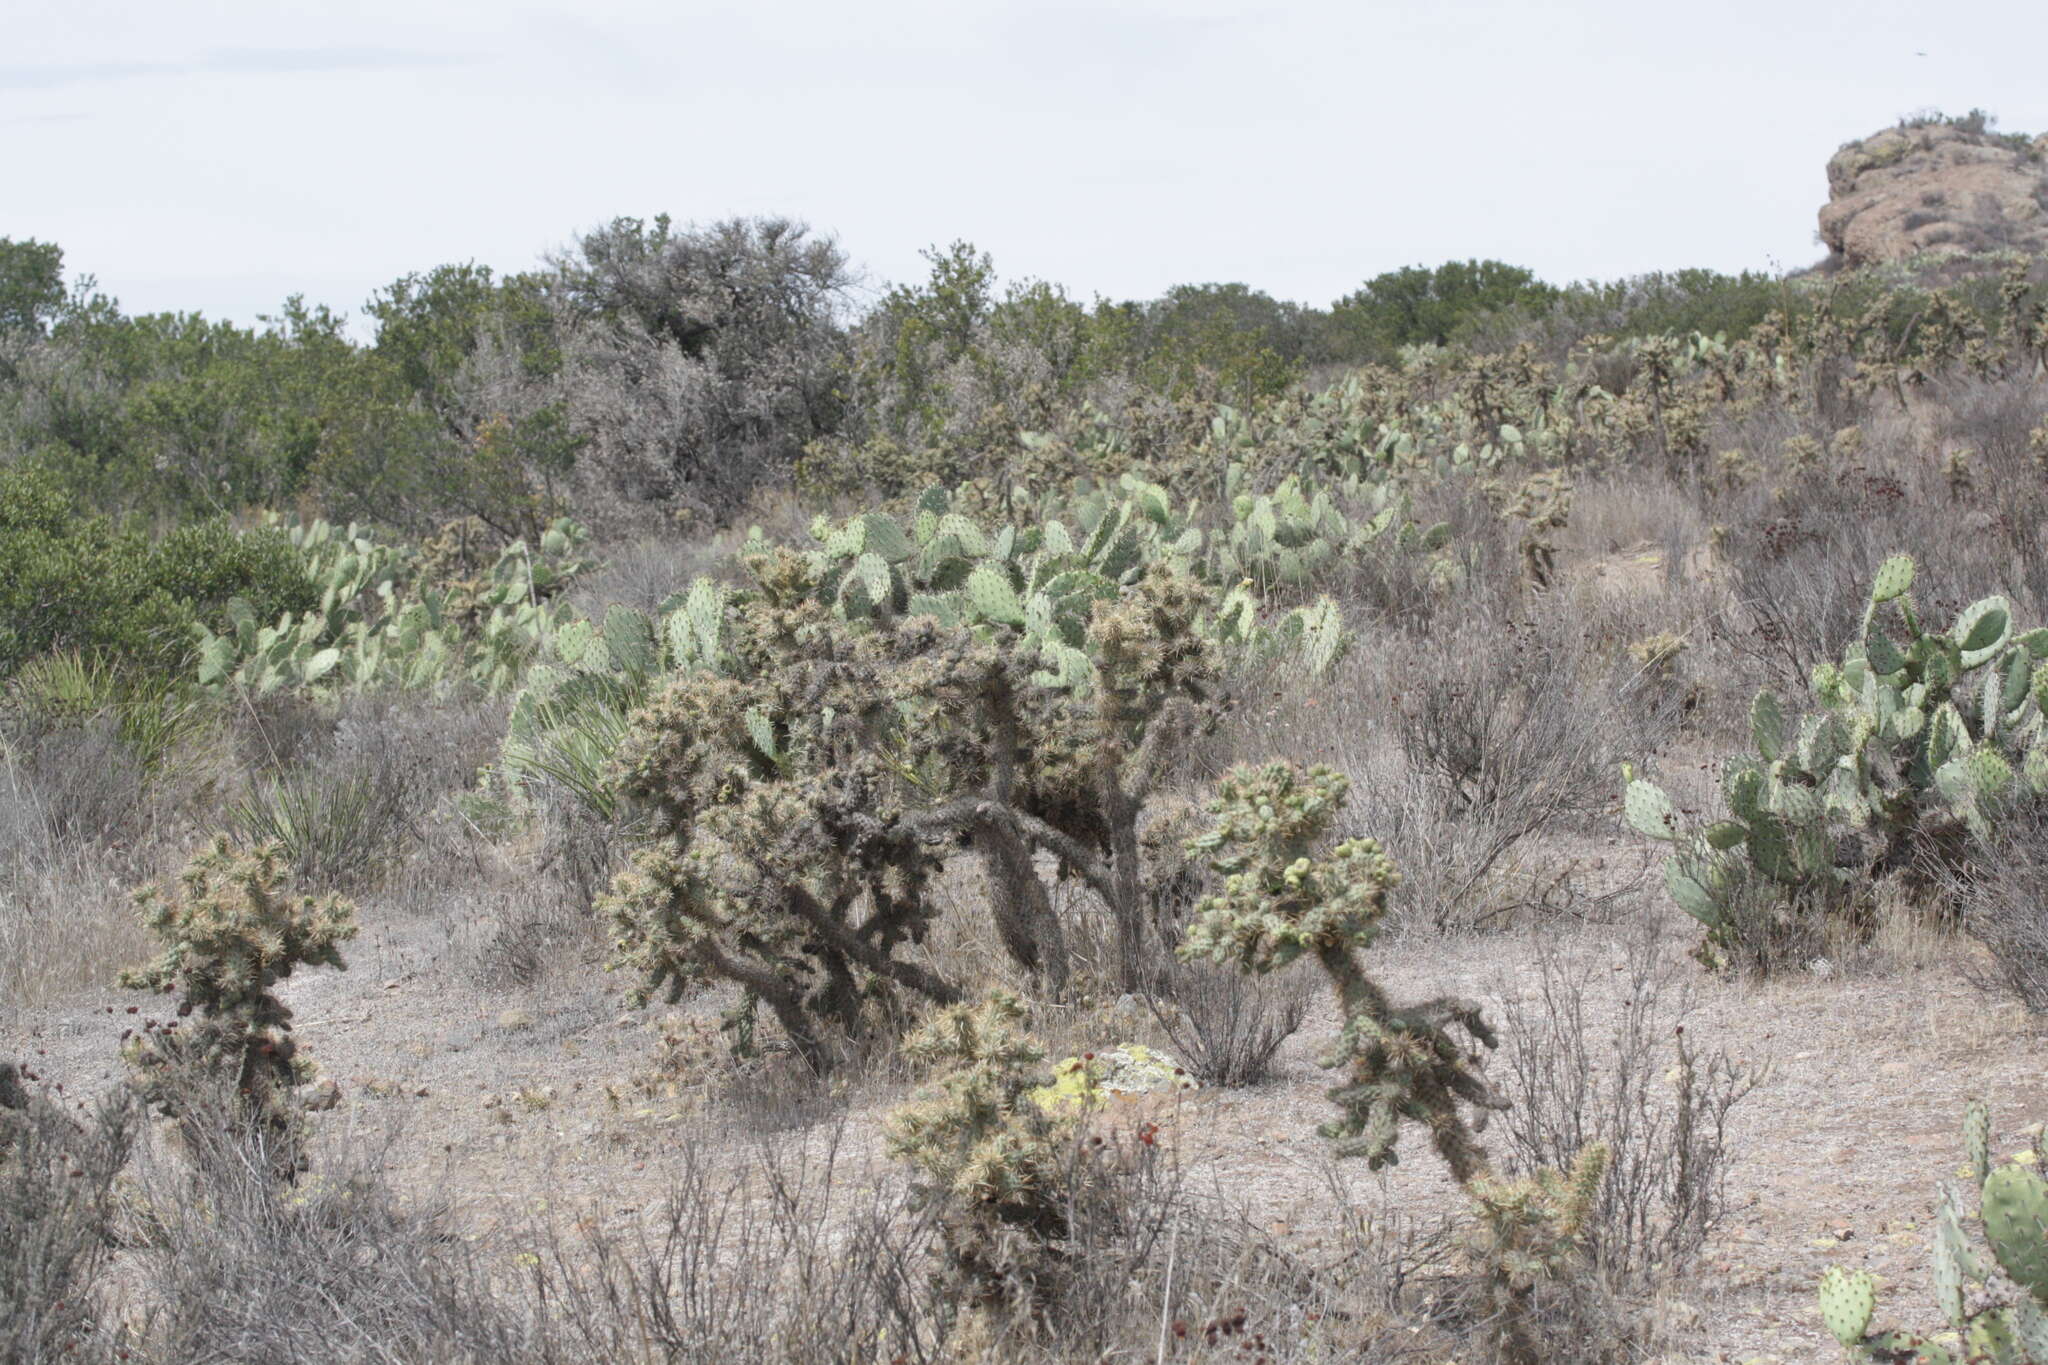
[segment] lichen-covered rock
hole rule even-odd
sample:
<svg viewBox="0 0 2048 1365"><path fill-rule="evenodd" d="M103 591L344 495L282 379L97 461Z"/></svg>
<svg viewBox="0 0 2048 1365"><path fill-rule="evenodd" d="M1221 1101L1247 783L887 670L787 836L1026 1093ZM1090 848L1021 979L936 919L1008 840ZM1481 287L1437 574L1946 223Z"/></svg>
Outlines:
<svg viewBox="0 0 2048 1365"><path fill-rule="evenodd" d="M1171 1057L1140 1044L1131 1044L1065 1059L1054 1067L1054 1083L1028 1091L1026 1097L1049 1114L1083 1112L1102 1107L1113 1099L1197 1089L1199 1084Z"/></svg>
<svg viewBox="0 0 2048 1365"><path fill-rule="evenodd" d="M1819 212L1820 234L1839 264L1854 267L1906 259L1917 255L1978 253L2007 247L2035 254L2048 249L2048 133L2032 139L1992 132L1974 118L1906 123L1843 146L1828 162L1830 200Z"/></svg>

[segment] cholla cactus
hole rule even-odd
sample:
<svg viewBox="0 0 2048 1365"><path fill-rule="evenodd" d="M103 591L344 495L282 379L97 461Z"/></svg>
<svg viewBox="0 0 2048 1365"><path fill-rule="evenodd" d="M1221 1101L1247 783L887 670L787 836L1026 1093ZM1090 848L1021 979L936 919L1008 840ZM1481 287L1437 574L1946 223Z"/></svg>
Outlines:
<svg viewBox="0 0 2048 1365"><path fill-rule="evenodd" d="M1075 1103L1041 1103L1035 1096L1057 1084L1042 1047L1023 1028L1024 1008L1013 996L998 992L976 1006L960 1005L939 1011L904 1041L904 1055L936 1077L931 1090L890 1115L889 1151L917 1168L919 1197L938 1204L949 1270L966 1297L955 1339L985 1340L996 1322L1041 1308L1057 1290L1057 1273L1074 1215L1101 1186L1081 1142L1082 1124L1094 1105L1082 1094Z"/></svg>
<svg viewBox="0 0 2048 1365"><path fill-rule="evenodd" d="M1561 472L1544 471L1529 476L1518 489L1514 502L1505 509L1503 516L1522 521L1523 529L1519 544L1525 580L1534 588L1547 588L1555 577L1557 548L1554 536L1568 525L1573 503L1573 487Z"/></svg>
<svg viewBox="0 0 2048 1365"><path fill-rule="evenodd" d="M1221 892L1201 902L1180 951L1187 958L1207 957L1263 975L1308 955L1330 976L1344 1026L1338 1045L1322 1060L1327 1068L1347 1067L1347 1080L1329 1093L1341 1116L1321 1129L1342 1157L1364 1156L1373 1169L1396 1162L1400 1120L1420 1122L1461 1184L1483 1173L1487 1159L1459 1105L1495 1111L1506 1106L1477 1071L1476 1060L1448 1032L1454 1026L1487 1048L1497 1042L1475 1003L1446 998L1398 1008L1367 972L1359 956L1377 937L1388 894L1400 881L1392 862L1371 839L1344 840L1322 857L1315 856L1348 792L1348 779L1326 767L1301 768L1280 762L1227 773L1210 807L1219 823L1192 843L1225 878Z"/></svg>
<svg viewBox="0 0 2048 1365"><path fill-rule="evenodd" d="M120 974L124 987L178 994L180 1021L196 1014L198 1019L144 1032L127 1049L142 1097L170 1116L180 1116L178 1087L168 1074L173 1068L196 1067L231 1080L245 1117L267 1137L277 1173L286 1179L303 1167L301 1117L293 1090L305 1072L290 1031L291 1012L272 991L300 966L345 966L339 946L356 934L354 906L338 898L289 897L280 889L284 852L276 844L244 851L223 835L193 858L182 875L176 897L146 886L135 897L143 923L167 945L155 962Z"/></svg>
<svg viewBox="0 0 2048 1365"><path fill-rule="evenodd" d="M1510 1361L1535 1361L1545 1358L1529 1330L1531 1296L1541 1284L1571 1275L1579 1266L1585 1249L1588 1220L1609 1165L1610 1151L1604 1143L1592 1143L1580 1150L1569 1173L1542 1168L1526 1178L1508 1181L1485 1174L1466 1185L1479 1220L1474 1235L1475 1251L1485 1270L1502 1337L1502 1355Z"/></svg>
<svg viewBox="0 0 2048 1365"><path fill-rule="evenodd" d="M1347 840L1318 855L1348 790L1348 779L1329 769L1278 762L1227 773L1211 806L1219 823L1192 843L1225 879L1222 891L1202 902L1181 948L1186 957L1208 957L1263 974L1310 955L1330 977L1344 1025L1338 1043L1323 1060L1325 1067L1348 1067L1347 1081L1328 1092L1340 1116L1320 1129L1340 1157L1365 1157L1371 1169L1395 1162L1401 1121L1419 1122L1480 1215L1473 1250L1495 1301L1497 1342L1504 1360L1529 1365L1544 1358L1531 1333L1531 1296L1539 1283L1575 1269L1583 1246L1586 1220L1606 1171L1608 1151L1596 1143L1582 1151L1569 1174L1543 1170L1516 1182L1496 1177L1461 1105L1487 1112L1507 1107L1478 1071L1478 1060L1449 1032L1453 1025L1487 1048L1496 1042L1476 1003L1448 998L1397 1008L1360 959L1377 935L1389 892L1400 880L1391 860L1369 839Z"/></svg>
<svg viewBox="0 0 2048 1365"><path fill-rule="evenodd" d="M1954 1336L1948 1344L1911 1330L1871 1330L1877 1304L1876 1282L1868 1272L1831 1266L1819 1282L1818 1299L1824 1322L1852 1359L1879 1362L1909 1360L1939 1365L2048 1365L2048 1184L2037 1168L2047 1154L2042 1139L2021 1160L1992 1167L1988 1110L1980 1099L1967 1106L1964 1123L1965 1175L1979 1193L1983 1227L1994 1266L1969 1246L1952 1191L1943 1189L1937 1205L1934 1229L1934 1275L1937 1300Z"/></svg>
<svg viewBox="0 0 2048 1365"><path fill-rule="evenodd" d="M640 997L662 990L671 999L707 977L734 981L771 1009L796 1047L815 1068L829 1064L841 1042L868 1033L904 990L943 1005L959 998L956 990L921 964L896 956L901 947L922 938L935 912L924 889L939 860L931 834L907 820L922 772L898 762L911 730L899 703L914 693L916 679L891 657L898 647L916 653L930 642L856 633L803 593L791 590L786 607L769 598L734 616L729 641L736 677L683 675L638 713L622 754L621 790L653 812L664 832L617 881L606 905L615 927L613 964L641 974ZM778 592L798 587L781 579L791 562L778 558L762 568Z"/></svg>

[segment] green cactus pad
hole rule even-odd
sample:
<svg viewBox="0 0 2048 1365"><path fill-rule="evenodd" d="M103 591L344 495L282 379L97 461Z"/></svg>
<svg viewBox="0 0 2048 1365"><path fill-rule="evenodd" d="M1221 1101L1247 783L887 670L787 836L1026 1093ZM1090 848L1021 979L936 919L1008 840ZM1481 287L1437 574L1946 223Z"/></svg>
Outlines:
<svg viewBox="0 0 2048 1365"><path fill-rule="evenodd" d="M1085 651L1055 640L1048 640L1040 644L1040 659L1047 666L1033 674L1033 681L1039 685L1068 690L1080 689L1090 683L1095 675L1093 665Z"/></svg>
<svg viewBox="0 0 2048 1365"><path fill-rule="evenodd" d="M1987 746L1976 749L1963 760L1971 791L1978 800L1997 800L2007 794L2014 784L2015 776L2010 764L1994 749Z"/></svg>
<svg viewBox="0 0 2048 1365"><path fill-rule="evenodd" d="M1796 857L1791 837L1782 818L1773 812L1763 811L1750 823L1747 844L1752 861L1767 875L1784 882L1796 882L1802 879L1802 869Z"/></svg>
<svg viewBox="0 0 2048 1365"><path fill-rule="evenodd" d="M1880 1334L1867 1342L1860 1358L1874 1361L1901 1362L1905 1365L1959 1365L1958 1358L1945 1347L1918 1333L1895 1331Z"/></svg>
<svg viewBox="0 0 2048 1365"><path fill-rule="evenodd" d="M1990 1147L1990 1121L1988 1107L1981 1098L1974 1098L1966 1106L1963 1127L1965 1157L1973 1183L1981 1187L1989 1173Z"/></svg>
<svg viewBox="0 0 2048 1365"><path fill-rule="evenodd" d="M853 584L858 583L864 598L870 609L885 607L893 597L893 581L890 569L882 555L869 550L861 554L853 563L842 586L842 594L846 595ZM848 615L853 616L866 613L855 613L849 604Z"/></svg>
<svg viewBox="0 0 2048 1365"><path fill-rule="evenodd" d="M1899 597L1909 590L1914 580L1915 567L1913 559L1907 555L1898 555L1887 560L1880 568L1873 582L1871 600L1874 604L1890 601Z"/></svg>
<svg viewBox="0 0 2048 1365"><path fill-rule="evenodd" d="M1763 773L1751 764L1732 765L1724 775L1723 790L1731 811L1740 819L1746 821L1752 820L1763 811L1766 781Z"/></svg>
<svg viewBox="0 0 2048 1365"><path fill-rule="evenodd" d="M1969 1260L1967 1246L1960 1229L1952 1200L1945 1188L1937 1207L1933 1259L1936 1304L1952 1326L1959 1330L1965 1325L1965 1296L1966 1264Z"/></svg>
<svg viewBox="0 0 2048 1365"><path fill-rule="evenodd" d="M860 520L865 532L863 549L878 555L889 564L900 563L913 557L916 552L915 544L894 519L882 513L870 512L863 515Z"/></svg>
<svg viewBox="0 0 2048 1365"><path fill-rule="evenodd" d="M1748 834L1747 827L1739 821L1723 820L1709 825L1703 832L1703 836L1708 845L1715 850L1724 851L1738 847L1744 843Z"/></svg>
<svg viewBox="0 0 2048 1365"><path fill-rule="evenodd" d="M754 708L744 715L744 724L751 743L765 757L772 761L780 760L772 722L765 712Z"/></svg>
<svg viewBox="0 0 2048 1365"><path fill-rule="evenodd" d="M988 542L980 527L968 518L956 513L947 513L939 518L934 538L934 545L941 548L941 553L950 553L971 558L980 558L989 554Z"/></svg>
<svg viewBox="0 0 2048 1365"><path fill-rule="evenodd" d="M1766 761L1776 761L1785 751L1787 735L1786 720L1782 705L1774 693L1764 689L1758 693L1752 704L1750 718L1752 739L1758 751Z"/></svg>
<svg viewBox="0 0 2048 1365"><path fill-rule="evenodd" d="M607 610L603 625L604 642L611 663L618 670L633 678L643 678L652 674L658 666L658 651L652 622L645 614L616 602Z"/></svg>
<svg viewBox="0 0 2048 1365"><path fill-rule="evenodd" d="M959 626L962 618L960 598L954 594L915 594L910 597L906 611L909 616L929 616L939 621L942 626L949 628Z"/></svg>
<svg viewBox="0 0 2048 1365"><path fill-rule="evenodd" d="M2008 1311L2008 1321L2027 1360L2035 1362L2048 1361L2048 1312L2033 1300L2016 1301Z"/></svg>
<svg viewBox="0 0 2048 1365"><path fill-rule="evenodd" d="M572 668L603 667L596 628L587 620L579 619L568 623L555 633L550 645L555 657L562 663Z"/></svg>
<svg viewBox="0 0 2048 1365"><path fill-rule="evenodd" d="M1966 669L1974 669L1992 658L2007 644L2011 631L2011 605L2003 596L1995 596L1975 602L1963 612L1953 628L1952 637L1961 653L1961 664Z"/></svg>
<svg viewBox="0 0 2048 1365"><path fill-rule="evenodd" d="M1721 907L1711 891L1698 879L1682 870L1676 859L1666 863L1665 874L1666 886L1675 903L1710 930L1719 926L1723 919Z"/></svg>
<svg viewBox="0 0 2048 1365"><path fill-rule="evenodd" d="M2012 1279L2041 1302L2048 1303L2048 1181L2022 1166L2006 1165L1990 1173L1983 1186L1982 1213L1986 1236L2000 1265Z"/></svg>
<svg viewBox="0 0 2048 1365"><path fill-rule="evenodd" d="M1674 842L1680 834L1677 813L1667 793L1654 784L1641 779L1629 782L1624 799L1624 813L1629 826L1647 837Z"/></svg>
<svg viewBox="0 0 2048 1365"><path fill-rule="evenodd" d="M1980 1315L1969 1323L1963 1339L1968 1348L1967 1360L1982 1360L2003 1365L2007 1362L2033 1364L2019 1353L2017 1339L2006 1314L1999 1311L1991 1311Z"/></svg>
<svg viewBox="0 0 2048 1365"><path fill-rule="evenodd" d="M1831 1334L1845 1347L1855 1347L1866 1336L1876 1305L1876 1287L1874 1278L1867 1272L1832 1265L1822 1275L1818 1290L1819 1302L1823 1318Z"/></svg>
<svg viewBox="0 0 2048 1365"><path fill-rule="evenodd" d="M968 602L980 618L1003 624L1021 626L1026 622L1023 607L1005 572L992 564L985 563L975 566L962 587Z"/></svg>
<svg viewBox="0 0 2048 1365"><path fill-rule="evenodd" d="M1799 785L1779 785L1773 793L1773 806L1792 826L1805 827L1821 821L1823 812L1820 794L1815 789Z"/></svg>
<svg viewBox="0 0 2048 1365"><path fill-rule="evenodd" d="M1891 640L1883 634L1874 631L1869 633L1864 642L1865 657L1873 670L1878 674L1888 676L1899 672L1907 666L1907 658Z"/></svg>

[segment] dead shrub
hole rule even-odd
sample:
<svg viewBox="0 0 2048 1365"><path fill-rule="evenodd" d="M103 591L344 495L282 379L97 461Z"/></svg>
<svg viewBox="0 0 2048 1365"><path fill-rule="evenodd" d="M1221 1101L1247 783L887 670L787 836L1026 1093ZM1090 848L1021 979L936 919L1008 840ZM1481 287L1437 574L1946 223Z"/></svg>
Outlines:
<svg viewBox="0 0 2048 1365"><path fill-rule="evenodd" d="M1945 900L1956 907L1961 926L1985 948L1989 960L1972 966L1976 984L1987 990L2010 996L2035 1015L2048 1014L2048 877L2048 807L2036 802L2008 814L1996 827L1989 842L1974 846L1965 861L1940 867L1934 873Z"/></svg>
<svg viewBox="0 0 2048 1365"><path fill-rule="evenodd" d="M1175 962L1163 968L1159 991L1145 995L1145 1003L1172 1045L1174 1057L1203 1085L1231 1087L1254 1086L1267 1078L1274 1054L1304 1023L1315 984L1299 972L1257 977L1203 963Z"/></svg>
<svg viewBox="0 0 2048 1365"><path fill-rule="evenodd" d="M1761 1074L1685 1033L1694 1008L1692 967L1671 957L1668 920L1647 914L1629 926L1614 951L1570 955L1551 937L1532 940L1533 964L1521 982L1502 977L1501 1087L1513 1106L1503 1117L1510 1166L1519 1172L1561 1165L1592 1142L1606 1143L1611 1157L1593 1217L1594 1264L1616 1284L1641 1288L1692 1263L1725 1212L1729 1112L1760 1084ZM1619 1014L1609 1022L1600 1005L1610 998Z"/></svg>
<svg viewBox="0 0 2048 1365"><path fill-rule="evenodd" d="M0 1359L29 1362L90 1356L103 1342L100 1284L112 1257L113 1186L126 1163L137 1126L137 1108L121 1091L77 1118L10 1063L0 1063Z"/></svg>

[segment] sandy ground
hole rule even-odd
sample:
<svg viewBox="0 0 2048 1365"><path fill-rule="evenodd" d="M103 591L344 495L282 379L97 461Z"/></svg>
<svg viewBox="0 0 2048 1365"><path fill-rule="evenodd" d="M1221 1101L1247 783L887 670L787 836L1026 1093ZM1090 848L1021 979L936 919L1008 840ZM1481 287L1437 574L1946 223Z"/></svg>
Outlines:
<svg viewBox="0 0 2048 1365"><path fill-rule="evenodd" d="M1815 1279L1828 1264L1870 1268L1890 1287L1885 1312L1911 1323L1928 1323L1927 1227L1938 1180L1952 1176L1959 1158L1958 1121L1966 1097L1991 1099L1998 1151L2023 1147L2022 1127L2048 1113L2040 1031L1963 980L1964 947L1935 944L1924 966L1802 975L1759 986L1713 980L1683 963L1696 995L1687 1034L1701 1050L1723 1049L1770 1076L1733 1114L1730 1214L1696 1281L1676 1288L1661 1305L1668 1362L1839 1360L1812 1304ZM479 1227L528 1225L536 1211L627 1223L658 1207L684 1141L739 1151L761 1131L732 1107L705 1110L699 1090L635 1086L655 1047L648 1013L627 1010L620 983L586 966L559 969L531 988L482 990L468 974L475 934L489 929L370 900L348 972L319 971L287 984L300 1038L343 1097L317 1120L326 1136L388 1143L388 1167L400 1185L452 1196ZM1334 1016L1322 1004L1284 1049L1275 1079L1251 1090L1202 1092L1181 1105L1172 1125L1190 1182L1240 1200L1287 1235L1315 1244L1335 1228L1318 1122L1329 1114L1314 1056L1335 1029ZM111 992L0 1020L0 1055L20 1055L75 1096L119 1079L118 1042L137 996ZM1520 935L1445 943L1406 942L1374 951L1383 976L1402 995L1527 993L1534 978L1528 941ZM1447 1205L1452 1191L1413 1135L1404 1163L1382 1176L1351 1162L1338 1177L1356 1203L1423 1213ZM881 1118L902 1091L879 1083L850 1098L844 1169L860 1180L878 1168ZM1624 982L1619 928L1592 924L1564 932L1563 947ZM1597 1031L1616 1015L1618 986L1587 999ZM1674 958L1693 942L1682 928L1665 939ZM1627 913L1675 913L1641 904Z"/></svg>

